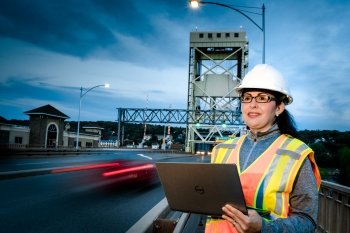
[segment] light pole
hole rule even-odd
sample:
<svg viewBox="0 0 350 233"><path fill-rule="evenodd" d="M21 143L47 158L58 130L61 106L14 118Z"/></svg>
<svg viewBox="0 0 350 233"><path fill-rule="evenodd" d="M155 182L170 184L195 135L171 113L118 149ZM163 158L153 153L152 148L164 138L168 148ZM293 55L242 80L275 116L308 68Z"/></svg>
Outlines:
<svg viewBox="0 0 350 233"><path fill-rule="evenodd" d="M165 143L166 135L166 126L167 126L165 122L164 127L163 138L161 147L164 151L166 148L166 141ZM171 110L170 111L171 107L171 103L169 106L168 117L168 123L170 122L170 118Z"/></svg>
<svg viewBox="0 0 350 233"><path fill-rule="evenodd" d="M90 91L98 87L100 87L104 86L105 88L109 88L109 84L104 84L100 85L97 85L92 87L88 89L84 92L83 93L83 89L81 86L80 91L79 105L78 120L77 130L76 141L76 148L78 151L79 147L79 142L80 126L80 116L81 110L82 98Z"/></svg>
<svg viewBox="0 0 350 233"><path fill-rule="evenodd" d="M216 5L228 8L235 11L239 13L245 17L253 23L256 27L262 31L262 62L264 65L265 61L265 5L263 4L261 9L262 11L261 16L262 14L262 25L260 26L250 17L239 9L225 4L215 2L207 1L193 0L189 0L190 6L193 8L198 8L200 4L209 4Z"/></svg>

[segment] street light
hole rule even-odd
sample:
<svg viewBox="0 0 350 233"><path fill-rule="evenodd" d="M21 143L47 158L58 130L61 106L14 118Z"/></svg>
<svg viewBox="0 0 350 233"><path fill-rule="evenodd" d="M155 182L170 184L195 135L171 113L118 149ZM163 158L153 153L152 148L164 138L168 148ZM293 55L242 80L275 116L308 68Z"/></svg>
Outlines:
<svg viewBox="0 0 350 233"><path fill-rule="evenodd" d="M260 26L250 17L239 9L236 8L225 4L207 1L193 0L189 0L190 6L193 8L197 8L201 5L199 4L209 4L216 5L228 8L235 11L239 13L245 17L253 23L257 28L261 30L263 35L262 42L262 62L264 65L265 61L265 5L263 4L261 9L262 11L261 16L262 14L262 25Z"/></svg>
<svg viewBox="0 0 350 233"><path fill-rule="evenodd" d="M78 120L77 132L76 139L76 149L79 149L79 142L80 126L80 116L81 108L82 98L90 91L98 87L100 87L104 86L105 88L109 88L109 84L103 84L101 85L97 85L88 89L84 92L83 93L83 89L81 86L80 91L79 107Z"/></svg>

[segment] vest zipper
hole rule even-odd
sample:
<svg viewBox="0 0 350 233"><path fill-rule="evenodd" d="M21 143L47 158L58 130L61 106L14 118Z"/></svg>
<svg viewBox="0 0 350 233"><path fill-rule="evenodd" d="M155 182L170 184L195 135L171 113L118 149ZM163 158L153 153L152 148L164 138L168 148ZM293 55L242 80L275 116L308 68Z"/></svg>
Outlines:
<svg viewBox="0 0 350 233"><path fill-rule="evenodd" d="M257 144L257 140L255 138L254 141L253 145L250 150L248 154L245 159L245 161L242 168L243 170L241 171L247 170L245 169L249 166L247 165L250 157Z"/></svg>

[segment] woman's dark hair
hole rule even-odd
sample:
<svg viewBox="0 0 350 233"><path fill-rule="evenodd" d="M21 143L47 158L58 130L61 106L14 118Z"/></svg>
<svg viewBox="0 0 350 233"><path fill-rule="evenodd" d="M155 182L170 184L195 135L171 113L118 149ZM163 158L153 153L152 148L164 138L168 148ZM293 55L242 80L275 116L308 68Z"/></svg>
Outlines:
<svg viewBox="0 0 350 233"><path fill-rule="evenodd" d="M287 109L284 109L284 110L281 114L276 117L276 122L281 133L284 134L288 134L295 138L298 137L297 129L296 124L294 120L294 118L289 112ZM286 103L286 96L278 92L270 91L266 91L269 93L273 95L276 99L276 105L278 105L282 103L282 102Z"/></svg>
<svg viewBox="0 0 350 233"><path fill-rule="evenodd" d="M277 118L276 116L276 122L281 133L284 134L288 134L295 138L299 136L298 135L296 125L293 117L289 112L289 111L285 109Z"/></svg>

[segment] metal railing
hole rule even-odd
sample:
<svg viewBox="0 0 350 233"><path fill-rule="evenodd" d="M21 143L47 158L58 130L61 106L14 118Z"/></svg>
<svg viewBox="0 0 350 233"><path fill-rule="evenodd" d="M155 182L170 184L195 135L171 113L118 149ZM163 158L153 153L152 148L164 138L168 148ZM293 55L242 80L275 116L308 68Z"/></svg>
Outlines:
<svg viewBox="0 0 350 233"><path fill-rule="evenodd" d="M322 182L319 194L319 207L317 233L345 233L350 232L350 187L345 186L326 181L322 181ZM167 202L165 198L154 207L127 231L129 233L137 232L156 233L172 232L173 233L192 233L203 232L203 229L197 230L200 228L204 228L203 224L203 216L195 214L183 213L175 212L170 210Z"/></svg>
<svg viewBox="0 0 350 233"><path fill-rule="evenodd" d="M350 187L348 187L334 183L325 181L322 181L321 187L319 193L319 203L318 222L317 233L323 233L325 232L330 233L341 233L350 232Z"/></svg>

